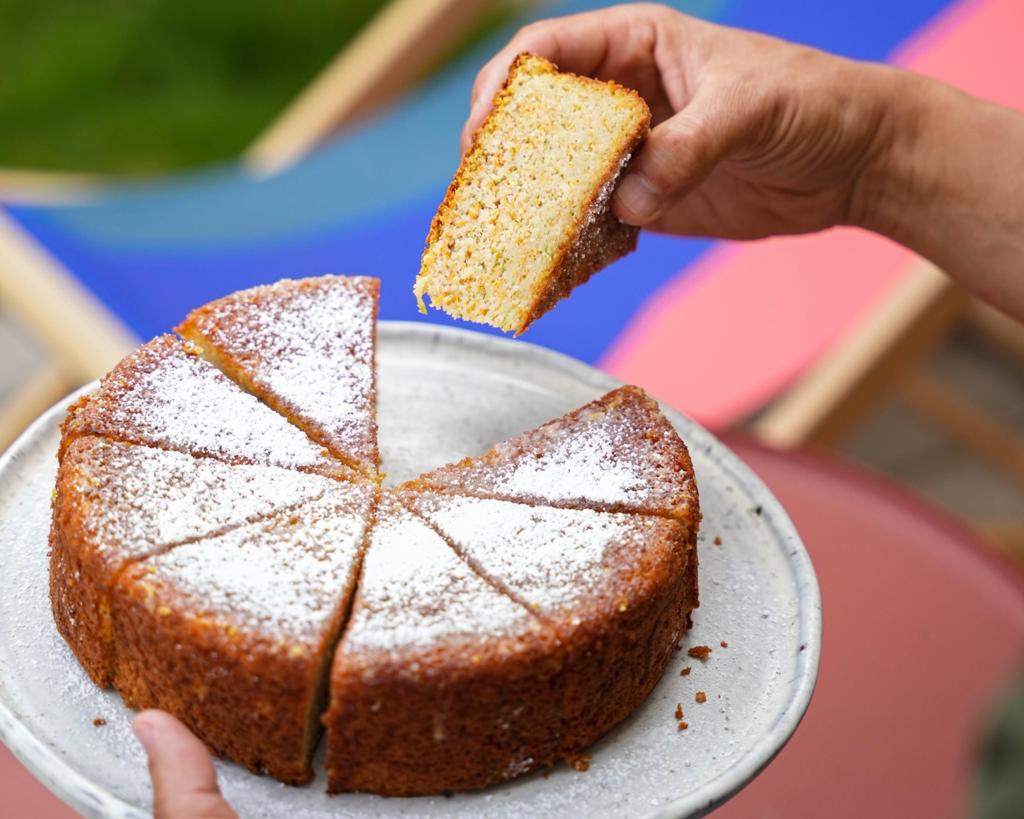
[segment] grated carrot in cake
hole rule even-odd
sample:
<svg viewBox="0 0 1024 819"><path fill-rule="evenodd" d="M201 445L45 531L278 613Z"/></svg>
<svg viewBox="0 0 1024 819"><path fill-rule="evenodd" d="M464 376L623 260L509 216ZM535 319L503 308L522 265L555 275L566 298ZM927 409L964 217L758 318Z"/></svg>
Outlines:
<svg viewBox="0 0 1024 819"><path fill-rule="evenodd" d="M635 248L637 231L615 219L610 210L611 195L621 173L650 126L650 111L640 95L616 84L559 72L554 64L534 55L521 53L513 63L503 89L495 97L493 110L478 131L433 220L414 290L422 312L427 312L422 297L454 317L492 325L520 335L532 322L601 268Z"/></svg>

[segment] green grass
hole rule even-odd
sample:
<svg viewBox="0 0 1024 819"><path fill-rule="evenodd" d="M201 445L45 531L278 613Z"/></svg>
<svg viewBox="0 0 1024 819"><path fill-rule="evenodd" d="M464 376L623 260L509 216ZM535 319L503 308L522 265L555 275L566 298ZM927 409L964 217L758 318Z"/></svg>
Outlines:
<svg viewBox="0 0 1024 819"><path fill-rule="evenodd" d="M207 0L198 3L163 0L0 0L0 166L129 174L145 174L198 166L237 156L383 4L383 0Z"/></svg>

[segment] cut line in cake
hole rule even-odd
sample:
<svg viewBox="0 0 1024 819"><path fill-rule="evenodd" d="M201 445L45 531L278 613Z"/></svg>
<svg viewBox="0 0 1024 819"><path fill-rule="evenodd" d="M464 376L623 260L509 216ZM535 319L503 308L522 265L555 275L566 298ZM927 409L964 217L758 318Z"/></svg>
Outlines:
<svg viewBox="0 0 1024 819"><path fill-rule="evenodd" d="M613 512L639 512L672 518L694 528L699 520L699 502L692 463L685 445L652 398L638 387L623 386L574 411L500 443L484 453L432 470L402 485L402 489L518 501L529 504Z"/></svg>
<svg viewBox="0 0 1024 819"><path fill-rule="evenodd" d="M54 523L50 539L51 595L58 629L73 649L94 682L104 688L111 684L113 651L110 641L109 592L128 565L199 539L213 536L290 510L319 498L337 483L317 475L263 465L236 465L177 452L90 436L78 436L67 444L58 469L54 501ZM77 581L64 587L53 579L71 576Z"/></svg>
<svg viewBox="0 0 1024 819"><path fill-rule="evenodd" d="M560 745L563 756L581 751L632 712L660 679L660 672L689 623L689 612L698 605L696 578L696 529L660 516L553 507L455 495L404 492L401 501L429 523L474 570L553 628L562 646L564 700ZM618 673L612 681L600 667L610 653L619 658ZM666 577L682 578L674 586L661 582Z"/></svg>
<svg viewBox="0 0 1024 819"><path fill-rule="evenodd" d="M377 477L379 466L375 406L375 332L379 298L379 280L366 277L327 276L298 280L284 280L231 294L194 310L175 331L195 346L199 354L252 394L293 423L340 460L369 477Z"/></svg>
<svg viewBox="0 0 1024 819"><path fill-rule="evenodd" d="M189 543L131 565L116 585L111 606L116 650L114 684L129 707L158 707L179 715L211 748L258 773L267 773L288 784L301 784L313 780L311 759L322 732L320 718L326 698L326 682L331 659L348 611L372 519L373 487L337 484L318 500L310 501L293 510Z"/></svg>
<svg viewBox="0 0 1024 819"><path fill-rule="evenodd" d="M63 444L80 435L89 434L235 463L264 464L343 478L351 477L352 470L334 458L289 421L246 392L208 362L191 353L183 341L166 334L143 345L102 378L98 390L74 403L62 426Z"/></svg>

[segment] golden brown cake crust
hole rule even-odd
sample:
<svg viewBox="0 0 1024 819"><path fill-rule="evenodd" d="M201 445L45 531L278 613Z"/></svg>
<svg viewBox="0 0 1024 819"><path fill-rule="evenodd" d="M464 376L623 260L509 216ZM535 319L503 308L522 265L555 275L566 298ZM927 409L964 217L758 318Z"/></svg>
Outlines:
<svg viewBox="0 0 1024 819"><path fill-rule="evenodd" d="M179 613L170 606L159 613L148 606L144 570L130 569L117 588L113 610L114 638L117 649L117 669L114 684L129 708L159 708L177 716L217 754L229 757L257 773L268 773L291 785L311 781L313 774L306 760L281 754L283 749L301 748L308 709L309 679L317 659L303 656L292 657L268 640L235 638L224 628Z"/></svg>
<svg viewBox="0 0 1024 819"><path fill-rule="evenodd" d="M364 791L389 796L411 796L480 789L559 760L561 681L557 648L551 643L528 634L495 640L490 654L482 656L454 641L441 651L407 654L397 661L381 651L345 655L345 661L336 665L332 680L332 707L324 717L328 730L328 792Z"/></svg>
<svg viewBox="0 0 1024 819"><path fill-rule="evenodd" d="M475 570L550 625L558 635L564 694L560 747L564 755L580 751L635 710L656 684L676 644L689 624L689 614L697 604L696 575L696 529L664 517L533 506L515 502L404 491L399 495L407 506L428 521Z"/></svg>
<svg viewBox="0 0 1024 819"><path fill-rule="evenodd" d="M388 795L412 795L481 788L555 761L559 754L561 686L559 646L554 634L533 615L473 573L429 526L385 494L367 556L349 627L335 656L331 684L331 706L324 719L328 729L327 767L329 792L367 791ZM438 569L436 578L423 573L431 567Z"/></svg>
<svg viewBox="0 0 1024 819"><path fill-rule="evenodd" d="M310 760L321 730L319 719L331 653L349 606L373 510L371 487L355 487L274 518L180 547L126 568L113 591L111 606L115 652L114 685L130 708L162 708L178 717L213 749L258 773L267 773L288 784L301 784L314 778Z"/></svg>
<svg viewBox="0 0 1024 819"><path fill-rule="evenodd" d="M566 688L563 716L563 751L568 754L583 750L632 713L644 702L660 679L679 640L688 629L692 610L698 606L696 532L678 527L668 538L673 547L659 552L631 575L629 599L615 617L598 614L565 638L567 649L565 664ZM610 668L618 670L614 675L607 674Z"/></svg>

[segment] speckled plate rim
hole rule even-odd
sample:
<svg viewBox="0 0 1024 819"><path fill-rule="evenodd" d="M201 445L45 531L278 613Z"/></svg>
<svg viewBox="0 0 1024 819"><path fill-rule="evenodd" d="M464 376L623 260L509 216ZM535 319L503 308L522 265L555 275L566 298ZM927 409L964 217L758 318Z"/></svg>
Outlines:
<svg viewBox="0 0 1024 819"><path fill-rule="evenodd" d="M762 508L762 519L778 540L789 547L784 551L798 592L800 643L807 647L797 655L797 672L789 687L789 700L772 725L754 746L730 767L700 787L646 815L644 819L673 819L703 815L724 803L758 775L783 748L796 729L811 700L818 674L822 629L820 591L811 561L789 516L768 488L739 458L704 427L662 403L662 408L691 449L703 449L719 468L757 500ZM5 701L0 698L0 741L53 793L86 816L140 819L148 815L69 767L48 746L45 740L28 730ZM474 353L502 357L513 356L540 369L556 372L601 391L612 390L625 382L568 356L531 343L455 328L422 323L381 321L378 325L378 344L385 349L390 342L407 342L411 336L427 346L444 342L471 348ZM20 452L29 448L42 433L59 422L71 401L96 387L95 381L58 402L36 419L0 458L0 477L5 474Z"/></svg>

